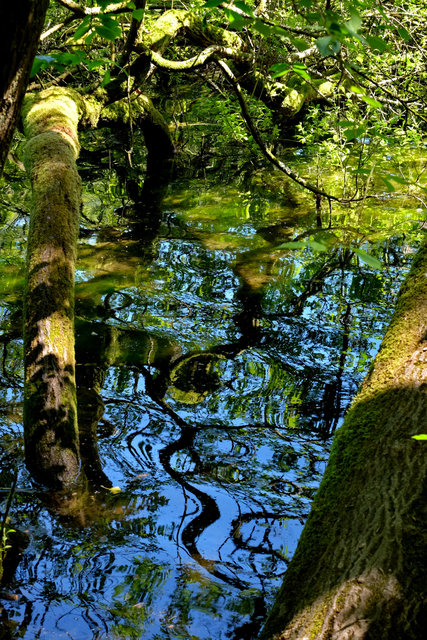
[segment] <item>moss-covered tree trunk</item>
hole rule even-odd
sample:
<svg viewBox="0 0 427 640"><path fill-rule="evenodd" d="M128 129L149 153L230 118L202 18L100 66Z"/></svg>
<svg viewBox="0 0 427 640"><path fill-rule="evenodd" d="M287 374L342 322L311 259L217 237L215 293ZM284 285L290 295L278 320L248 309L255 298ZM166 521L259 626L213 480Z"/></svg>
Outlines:
<svg viewBox="0 0 427 640"><path fill-rule="evenodd" d="M81 194L81 185L76 166L79 147L77 131L79 112L73 93L65 89L53 88L25 98L23 117L26 136L25 165L32 182L33 202L28 240L27 261L27 278L24 309L25 390L24 423L26 464L36 479L51 487L65 487L74 482L79 474L80 464L76 398L74 341L74 276Z"/></svg>
<svg viewBox="0 0 427 640"><path fill-rule="evenodd" d="M413 434L427 433L427 247L426 243L420 252L401 292L393 318L373 367L335 439L329 463L296 552L286 574L283 585L262 634L263 640L329 640L360 639L381 640L423 640L427 637L427 443L410 438Z"/></svg>

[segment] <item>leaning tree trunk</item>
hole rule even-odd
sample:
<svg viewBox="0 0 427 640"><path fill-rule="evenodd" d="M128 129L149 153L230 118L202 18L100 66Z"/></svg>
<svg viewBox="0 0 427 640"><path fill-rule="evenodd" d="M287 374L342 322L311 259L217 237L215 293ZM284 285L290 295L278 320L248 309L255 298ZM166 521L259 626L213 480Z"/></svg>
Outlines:
<svg viewBox="0 0 427 640"><path fill-rule="evenodd" d="M25 376L24 424L26 463L35 478L52 487L65 487L74 482L79 473L80 464L76 398L74 341L74 276L81 196L81 185L76 166L79 147L77 130L79 111L72 92L62 89L54 88L26 98L24 105L24 128L28 142L25 151L25 165L32 182L33 200L27 251L27 278L24 306L24 342Z"/></svg>
<svg viewBox="0 0 427 640"><path fill-rule="evenodd" d="M382 640L424 640L426 636L427 610L427 445L410 437L427 431L427 244L424 244L402 289L393 318L373 367L335 439L329 463L294 557L286 573L283 585L261 636L265 640L336 640L359 639Z"/></svg>
<svg viewBox="0 0 427 640"><path fill-rule="evenodd" d="M54 87L26 97L23 109L24 130L27 138L24 161L32 183L33 199L27 250L27 279L24 304L24 361L25 365L24 428L26 464L35 478L47 485L57 488L67 487L75 481L80 472L80 464L75 371L74 320L74 276L81 196L81 184L76 165L79 148L77 127L80 121L83 125L96 126L108 95L102 91L95 97L86 97L73 90ZM135 119L144 129L149 158L154 157L147 169L147 176L161 169L169 168L173 154L173 147L166 127L149 100L141 95L135 103ZM110 123L121 116L131 118L128 101L111 105L104 111L103 118Z"/></svg>
<svg viewBox="0 0 427 640"><path fill-rule="evenodd" d="M0 9L0 150L0 174L1 174L15 127L20 115L20 111L38 42L48 5L50 0L15 0L11 4L4 0Z"/></svg>

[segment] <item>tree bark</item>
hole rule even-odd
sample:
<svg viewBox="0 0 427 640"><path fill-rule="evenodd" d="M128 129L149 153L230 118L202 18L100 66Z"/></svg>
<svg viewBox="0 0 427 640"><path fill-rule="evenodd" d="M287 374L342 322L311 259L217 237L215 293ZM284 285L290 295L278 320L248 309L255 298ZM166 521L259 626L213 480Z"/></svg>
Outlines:
<svg viewBox="0 0 427 640"><path fill-rule="evenodd" d="M0 10L0 154L0 175L3 169L14 130L18 120L40 34L42 29L49 0L15 0L12 6L4 1Z"/></svg>
<svg viewBox="0 0 427 640"><path fill-rule="evenodd" d="M24 129L28 140L25 151L25 165L32 182L33 200L27 251L27 279L24 304L24 353L25 375L24 425L26 464L36 479L51 487L62 488L71 485L77 478L80 468L79 442L77 424L74 342L74 275L81 197L81 185L76 166L79 149L77 129L79 114L75 92L65 89L53 88L26 98L23 111Z"/></svg>
<svg viewBox="0 0 427 640"><path fill-rule="evenodd" d="M427 528L427 455L425 442L416 441L410 436L427 432L427 242L418 255L400 294L394 315L374 364L335 439L327 468L294 557L286 573L283 585L261 636L263 640L345 640L349 639L392 640L420 640L425 638L427 615Z"/></svg>

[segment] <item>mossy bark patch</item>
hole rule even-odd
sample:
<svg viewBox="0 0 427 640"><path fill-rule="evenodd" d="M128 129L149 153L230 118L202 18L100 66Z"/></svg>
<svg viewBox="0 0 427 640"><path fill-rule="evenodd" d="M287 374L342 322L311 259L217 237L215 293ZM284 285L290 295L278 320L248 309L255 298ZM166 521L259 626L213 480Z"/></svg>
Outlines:
<svg viewBox="0 0 427 640"><path fill-rule="evenodd" d="M283 585L262 635L262 639L327 640L346 638L385 640L420 640L425 638L425 621L427 617L427 457L424 443L415 441L411 436L427 430L427 244L424 244L401 291L393 317L376 360L335 439L326 472L294 557L286 573Z"/></svg>
<svg viewBox="0 0 427 640"><path fill-rule="evenodd" d="M26 98L23 111L24 127L28 140L25 151L25 165L32 182L33 200L27 250L27 277L24 306L25 397L24 406L25 449L27 466L38 480L52 487L64 487L74 482L79 473L80 464L77 419L74 349L74 276L81 195L81 184L75 163L79 149L77 128L79 117L79 105L75 92L54 88Z"/></svg>

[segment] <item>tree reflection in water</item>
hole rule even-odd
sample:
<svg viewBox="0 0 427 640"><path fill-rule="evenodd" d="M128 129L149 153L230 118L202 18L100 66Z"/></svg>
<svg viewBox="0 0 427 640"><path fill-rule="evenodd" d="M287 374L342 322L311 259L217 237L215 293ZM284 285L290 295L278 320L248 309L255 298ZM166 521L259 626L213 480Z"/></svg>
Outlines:
<svg viewBox="0 0 427 640"><path fill-rule="evenodd" d="M189 638L197 640L255 638L294 549L327 457L329 442L380 340L407 258L399 250L398 232L409 231L395 218L395 237L380 251L389 256L389 268L380 273L360 268L349 250L337 246L325 254L280 249L281 242L317 226L315 208L255 207L249 212L237 187L201 191L199 182L185 190L176 187L166 199L160 224L135 226L132 233L114 228L85 232L81 241L77 290L77 375L80 399L79 416L88 483L82 495L49 495L32 485L22 465L21 420L19 288L1 285L3 368L1 383L3 436L0 443L0 486L6 496L16 461L20 459L18 488L13 505L13 523L29 535L29 544L7 589L20 594L19 600L3 602L2 638L150 639ZM16 279L21 263L9 260L18 243L12 240L6 272ZM340 226L349 227L341 212ZM360 234L368 233L359 219Z"/></svg>

